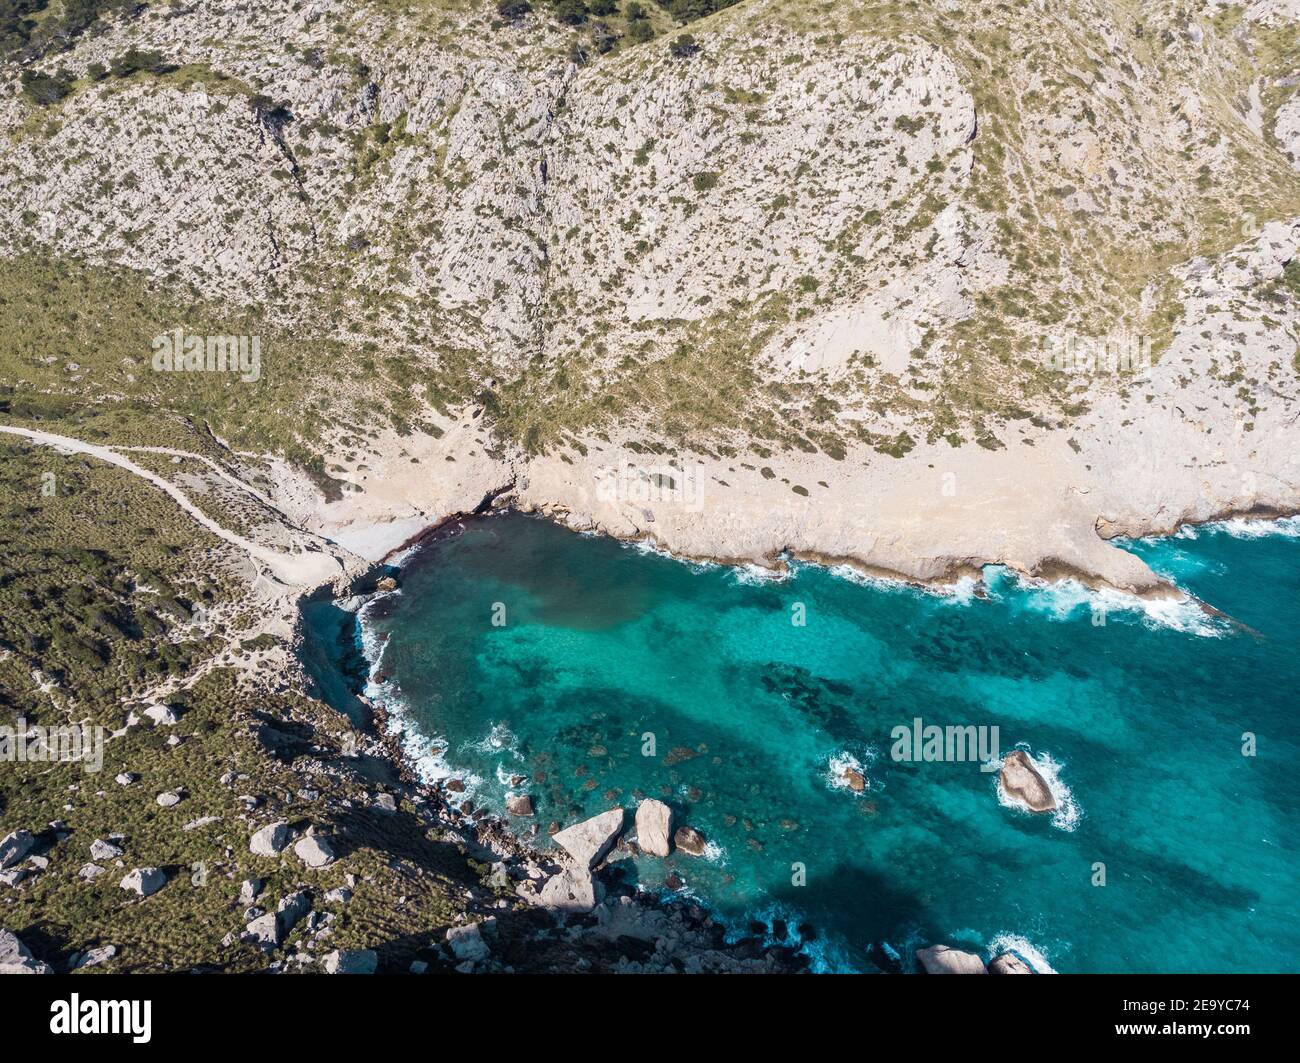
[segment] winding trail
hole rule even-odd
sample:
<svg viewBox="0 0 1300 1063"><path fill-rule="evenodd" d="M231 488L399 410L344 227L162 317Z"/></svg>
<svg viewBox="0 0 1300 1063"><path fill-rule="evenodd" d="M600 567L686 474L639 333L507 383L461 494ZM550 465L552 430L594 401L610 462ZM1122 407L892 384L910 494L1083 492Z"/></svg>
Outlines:
<svg viewBox="0 0 1300 1063"><path fill-rule="evenodd" d="M332 580L344 573L344 567L337 557L323 551L308 551L298 554L279 552L242 537L226 529L204 513L178 488L163 477L136 464L113 448L47 432L0 424L0 432L21 437L35 443L70 453L84 454L114 465L146 480L167 494L194 520L216 536L246 552L253 560L262 562L281 583L297 588L310 588ZM269 506L269 499L210 462L208 463L225 478Z"/></svg>

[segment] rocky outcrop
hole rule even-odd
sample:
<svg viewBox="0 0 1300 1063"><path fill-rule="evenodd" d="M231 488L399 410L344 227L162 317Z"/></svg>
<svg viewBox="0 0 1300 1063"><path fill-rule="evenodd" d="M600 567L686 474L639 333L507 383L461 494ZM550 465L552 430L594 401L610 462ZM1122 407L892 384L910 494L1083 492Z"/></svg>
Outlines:
<svg viewBox="0 0 1300 1063"><path fill-rule="evenodd" d="M24 829L19 829L4 837L0 842L0 870L8 869L22 860L32 848L35 843L35 837L28 831Z"/></svg>
<svg viewBox="0 0 1300 1063"><path fill-rule="evenodd" d="M366 949L346 949L333 951L326 955L323 962L324 971L330 974L374 974L377 968L378 956L374 950Z"/></svg>
<svg viewBox="0 0 1300 1063"><path fill-rule="evenodd" d="M695 828L685 825L678 828L674 836L674 842L675 848L689 855L696 856L703 856L706 850L707 842L703 834Z"/></svg>
<svg viewBox="0 0 1300 1063"><path fill-rule="evenodd" d="M589 912L604 898L604 888L591 873L578 868L570 867L549 878L536 898L539 906L558 912Z"/></svg>
<svg viewBox="0 0 1300 1063"><path fill-rule="evenodd" d="M124 876L119 885L124 890L143 898L150 896L162 888L167 883L167 877L164 871L156 867L145 867L134 869Z"/></svg>
<svg viewBox="0 0 1300 1063"><path fill-rule="evenodd" d="M666 857L671 853L672 825L673 813L670 807L657 799L647 798L640 802L637 809L635 819L637 842L643 852L653 856Z"/></svg>
<svg viewBox="0 0 1300 1063"><path fill-rule="evenodd" d="M1012 952L1004 952L993 958L988 965L989 974L1008 975L1030 975L1036 973L1021 957Z"/></svg>
<svg viewBox="0 0 1300 1063"><path fill-rule="evenodd" d="M561 830L554 835L554 841L570 855L578 868L592 870L611 850L621 834L626 819L623 808L615 808Z"/></svg>
<svg viewBox="0 0 1300 1063"><path fill-rule="evenodd" d="M987 974L984 963L977 955L953 949L944 945L935 945L915 951L916 958L926 974Z"/></svg>
<svg viewBox="0 0 1300 1063"><path fill-rule="evenodd" d="M278 855L288 844L291 837L291 832L289 826L286 822L280 821L266 825L255 832L250 838L249 847L250 852L256 855L271 856Z"/></svg>
<svg viewBox="0 0 1300 1063"><path fill-rule="evenodd" d="M999 780L1004 792L1012 799L1022 804L1031 811L1039 813L1054 811L1058 806L1046 783L1029 756L1021 750L1014 750L1004 758Z"/></svg>
<svg viewBox="0 0 1300 1063"><path fill-rule="evenodd" d="M0 929L0 974L48 974L54 971L49 965L35 959L29 950L16 934L6 929Z"/></svg>

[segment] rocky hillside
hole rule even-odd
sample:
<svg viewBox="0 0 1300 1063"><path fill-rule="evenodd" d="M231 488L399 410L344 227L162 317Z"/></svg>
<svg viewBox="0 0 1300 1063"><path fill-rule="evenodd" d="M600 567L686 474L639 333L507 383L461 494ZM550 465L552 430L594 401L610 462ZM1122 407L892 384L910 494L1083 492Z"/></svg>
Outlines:
<svg viewBox="0 0 1300 1063"><path fill-rule="evenodd" d="M1199 255L1222 253L1272 220L1300 215L1296 91L1300 61L1291 6L1106 2L832 4L747 0L707 15L710 5L528 4L300 2L238 7L206 1L103 8L78 32L40 33L55 17L42 9L26 45L9 45L0 115L9 142L0 171L7 299L89 302L172 328L177 318L223 321L276 339L257 403L267 411L259 446L300 443L325 456L382 410L401 428L436 432L446 411L463 400L484 403L501 438L534 452L615 428L703 448L746 441L836 453L857 440L887 451L924 437L995 445L1008 420L1076 408L1036 355L1050 335L1140 332L1165 345L1182 310L1173 268ZM141 362L153 334L144 320L73 381L40 350L3 354L15 385L200 410L232 438L248 431L225 396L170 394L120 367ZM300 405L313 397L290 440L275 416ZM34 277L30 265L55 259L57 277ZM706 16L676 31L672 13ZM51 344L76 327L60 322Z"/></svg>

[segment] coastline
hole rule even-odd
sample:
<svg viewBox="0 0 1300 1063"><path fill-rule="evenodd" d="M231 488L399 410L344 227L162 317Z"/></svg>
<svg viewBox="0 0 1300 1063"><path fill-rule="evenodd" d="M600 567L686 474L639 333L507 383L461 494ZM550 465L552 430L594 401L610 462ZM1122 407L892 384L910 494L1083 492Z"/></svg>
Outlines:
<svg viewBox="0 0 1300 1063"><path fill-rule="evenodd" d="M516 829L506 816L475 805L470 791L457 803L442 784L450 775L429 775L418 745L432 745L438 740L419 732L403 703L386 689L387 681L380 673L382 647L368 640L363 623L366 611L402 593L400 587L363 592L338 599L349 603L353 649L366 664L365 684L351 692L368 713L368 731L376 741L369 753L381 753L407 791L417 796L429 815L429 824L446 839L464 845L467 857L491 862L512 886L521 903L546 911L526 884L538 885L562 869L563 853L534 844L538 831L536 822L531 836ZM725 919L713 906L690 891L650 890L636 887L632 906L621 905L613 921L622 932L634 936L646 928L670 921L681 936L681 947L673 960L704 963L705 968L750 971L801 973L814 969L815 956L803 947L817 942L816 935L794 947L769 935L757 937L734 921ZM444 537L435 533L465 519L459 516L443 522L393 554L404 559ZM603 927L608 917L597 917L594 926L584 927L589 915L555 914L563 926L591 929L599 939L612 938ZM344 681L354 685L360 677L331 655L330 663ZM295 641L297 659L303 662L304 621L302 610ZM621 836L610 861L630 855L628 844ZM399 570L392 561L384 566L386 572Z"/></svg>
<svg viewBox="0 0 1300 1063"><path fill-rule="evenodd" d="M472 786L464 799L453 800L442 784L459 770L445 760L445 747L428 763L425 747L440 744L438 738L421 732L381 671L382 647L368 638L365 628L367 612L403 593L400 585L353 596L350 603L354 647L366 665L364 684L357 694L373 715L374 732L405 785L424 796L441 829L448 830L479 852L530 870L555 866L556 852L538 846L536 823L531 834L521 830L505 815L475 807ZM467 519L483 519L509 511L503 506L491 514L460 515L438 523L389 558L383 572L400 576L401 568L420 551L461 532ZM713 919L723 921L707 901L691 895L646 891L640 901L658 911L686 904L707 911ZM873 574L864 578L921 593L950 593L954 584L922 583ZM1061 579L1033 578L1010 572L1020 591L1028 593L1059 590ZM1273 534L1295 534L1288 529L1275 529L1278 520L1247 520L1248 536ZM1213 528L1220 524L1233 535L1225 520L1183 525L1179 532ZM1207 604L1186 596L1212 617L1235 624L1233 620ZM794 562L815 565L833 573L839 562L829 565L819 560L799 558ZM741 919L727 925L729 935L741 932ZM692 565L703 560L673 557L678 563ZM979 569L977 588L986 586L985 574ZM794 926L801 913L780 920ZM813 952L801 952L810 963L817 962ZM622 540L627 546L638 546L640 540ZM530 876L514 877L516 887ZM540 514L525 514L541 520L549 519ZM1102 593L1118 594L1103 587Z"/></svg>

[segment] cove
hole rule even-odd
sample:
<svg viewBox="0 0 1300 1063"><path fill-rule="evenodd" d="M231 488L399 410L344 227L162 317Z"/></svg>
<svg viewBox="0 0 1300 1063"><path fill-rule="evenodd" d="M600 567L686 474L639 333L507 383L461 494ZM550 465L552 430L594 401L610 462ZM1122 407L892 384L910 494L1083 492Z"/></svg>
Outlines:
<svg viewBox="0 0 1300 1063"><path fill-rule="evenodd" d="M466 801L504 815L507 792L530 793L537 817L510 821L548 845L546 829L620 804L631 813L641 795L661 798L709 840L708 854L620 862L643 888L695 895L742 931L758 920L769 936L803 944L821 970L874 970L885 941L910 969L912 948L938 942L985 954L1012 946L1037 968L1071 972L1287 970L1300 943L1296 687L1300 676L1300 524L1210 526L1172 538L1125 544L1160 572L1231 618L1209 615L1194 604L1141 604L1067 583L1040 587L988 568L983 596L970 581L940 594L803 564L780 580L739 569L684 563L633 545L571 532L543 520L510 514L467 521L461 531L413 551L402 564L401 589L364 609L359 627L374 668L371 690L395 711L425 775L462 779ZM892 758L891 732L919 721L940 727L998 729L1002 755L1019 746L1039 760L1058 802L1056 813L1036 816L1000 800L997 778L974 759ZM339 654L338 611L318 603L308 615L309 654Z"/></svg>

